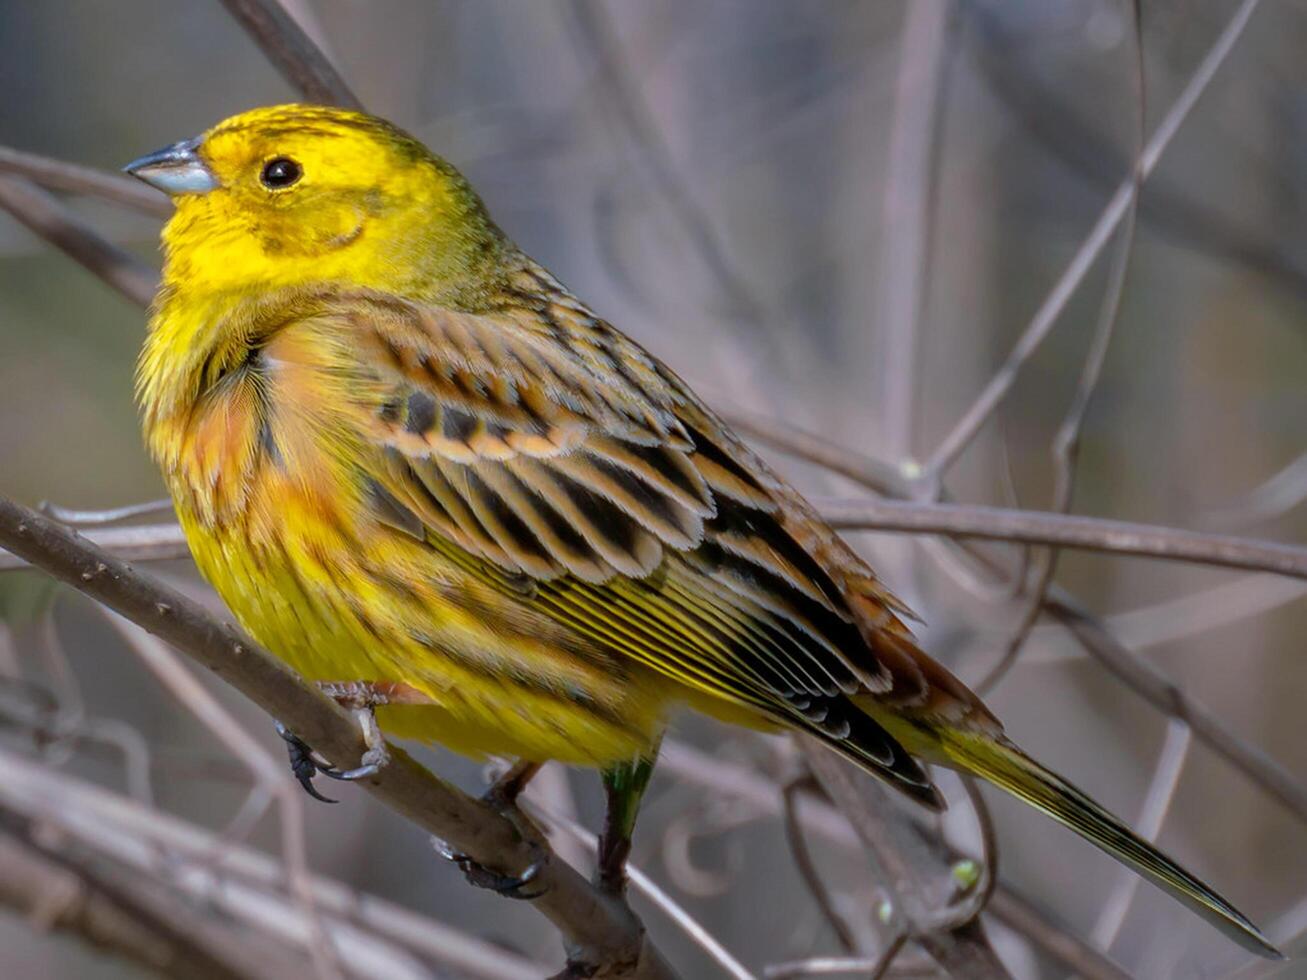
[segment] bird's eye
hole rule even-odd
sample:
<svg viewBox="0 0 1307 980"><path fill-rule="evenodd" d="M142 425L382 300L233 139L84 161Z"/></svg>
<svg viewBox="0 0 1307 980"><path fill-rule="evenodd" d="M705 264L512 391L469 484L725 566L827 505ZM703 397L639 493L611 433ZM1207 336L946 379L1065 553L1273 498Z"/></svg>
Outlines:
<svg viewBox="0 0 1307 980"><path fill-rule="evenodd" d="M279 189L287 187L298 181L302 174L302 169L298 163L291 159L284 157L278 157L265 164L260 175L260 179L263 185L271 189Z"/></svg>

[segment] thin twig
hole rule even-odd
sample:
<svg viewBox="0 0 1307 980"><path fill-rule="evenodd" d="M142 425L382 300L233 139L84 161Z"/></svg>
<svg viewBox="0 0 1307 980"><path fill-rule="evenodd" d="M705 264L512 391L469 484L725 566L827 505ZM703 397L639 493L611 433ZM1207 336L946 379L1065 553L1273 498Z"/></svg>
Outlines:
<svg viewBox="0 0 1307 980"><path fill-rule="evenodd" d="M361 104L329 59L277 0L221 0L227 10L255 41L268 59L287 81L310 102L361 110Z"/></svg>
<svg viewBox="0 0 1307 980"><path fill-rule="evenodd" d="M1120 312L1122 299L1134 243L1140 189L1143 181L1141 163L1146 136L1146 89L1140 0L1128 0L1131 12L1135 90L1135 146L1131 171L1132 182L1126 212L1119 235L1119 246L1113 256L1107 285L1090 345L1071 404L1053 440L1052 452L1055 481L1052 510L1059 513L1069 513L1073 501L1082 429L1094 397ZM1046 595L1056 573L1060 550L1050 547L1036 563L1037 573L1026 608L1002 658L975 686L976 692L983 696L1002 679L1017 659L1024 643L1040 616ZM1023 582L1027 579L1022 573L1016 581Z"/></svg>
<svg viewBox="0 0 1307 980"><path fill-rule="evenodd" d="M882 433L883 453L893 459L910 457L917 376L918 323L923 298L933 212L933 159L937 145L938 105L943 84L945 57L949 34L950 4L947 0L920 0L905 6L899 48L893 124L889 134L888 169L884 184L880 229L880 265L876 276L879 301L876 321L883 349L877 370L880 411L878 421Z"/></svg>
<svg viewBox="0 0 1307 980"><path fill-rule="evenodd" d="M120 204L149 215L165 218L171 215L173 208L166 196L139 181L81 165L19 150L0 145L0 172L26 178L43 188L94 197Z"/></svg>
<svg viewBox="0 0 1307 980"><path fill-rule="evenodd" d="M1015 383L1024 364L1040 346L1119 225L1126 217L1138 181L1147 178L1239 39L1258 4L1258 0L1243 0L1151 137L1141 155L1137 172L1123 181L1001 367L926 462L924 471L936 484L976 436Z"/></svg>
<svg viewBox="0 0 1307 980"><path fill-rule="evenodd" d="M173 511L173 503L170 497L107 509L89 510L66 508L48 501L42 501L38 506L38 510L67 525L74 526L95 526L115 523L144 516Z"/></svg>
<svg viewBox="0 0 1307 980"><path fill-rule="evenodd" d="M812 788L812 776L805 768L802 774L787 781L782 788L782 820L788 847L808 891L823 917L834 933L842 949L849 954L857 952L858 946L856 938L847 924L837 911L820 873L817 869L813 856L804 836L804 827L798 815L798 804L801 790Z"/></svg>
<svg viewBox="0 0 1307 980"><path fill-rule="evenodd" d="M1050 920L1045 913L1024 900L1000 880L985 910L1015 932L1028 938L1055 959L1088 980L1129 980L1118 967L1084 941ZM769 815L780 816L782 807L776 782L756 770L721 759L677 740L669 738L664 740L660 756L660 771L710 792L730 795ZM827 841L847 848L858 848L860 843L848 821L825 799L804 794L804 804L798 815L806 829Z"/></svg>
<svg viewBox="0 0 1307 980"><path fill-rule="evenodd" d="M231 929L212 916L192 914L163 902L156 884L90 867L89 862L64 860L32 839L30 822L1 819L0 828L0 905L18 913L41 929L76 936L102 952L133 962L153 974L190 980L274 980L303 965L299 957L290 957L259 936L242 936L239 942ZM17 823L28 824L29 835L17 833ZM264 966L250 956L256 953Z"/></svg>
<svg viewBox="0 0 1307 980"><path fill-rule="evenodd" d="M1307 453L1302 453L1251 490L1205 513L1204 519L1222 526L1238 527L1283 516L1307 499Z"/></svg>
<svg viewBox="0 0 1307 980"><path fill-rule="evenodd" d="M880 883L890 892L894 907L892 922L926 950L950 975L978 980L1009 980L1008 972L994 952L975 916L958 924L946 907L942 912L921 876L936 864L928 849L884 796L891 791L866 778L855 782L844 762L808 736L795 737L815 777L850 823L876 866Z"/></svg>
<svg viewBox="0 0 1307 980"><path fill-rule="evenodd" d="M1019 511L974 505L959 505L875 500L823 505L823 514L834 527L846 530L872 530L938 534L995 541L1043 544L1142 557L1159 558L1281 574L1296 578L1307 578L1307 547L1158 526L1049 512Z"/></svg>
<svg viewBox="0 0 1307 980"><path fill-rule="evenodd" d="M637 866L627 862L626 872L633 887L647 898L676 924L694 944L700 948L730 975L738 980L757 980L754 974L743 965L700 923ZM574 820L535 804L529 804L529 809L537 813L549 824L565 832L581 844L592 854L597 853L598 837Z"/></svg>
<svg viewBox="0 0 1307 980"><path fill-rule="evenodd" d="M303 682L277 659L234 630L218 623L196 602L149 579L39 513L0 498L0 544L138 624L220 675L332 760L357 760L366 749L360 727L346 711ZM519 875L540 857L535 845L522 837L519 828L488 806L438 779L395 745L390 747L391 762L376 775L357 783L380 801L485 866ZM586 968L627 969L639 977L671 977L670 969L644 935L637 918L625 907L600 893L563 862L545 859L537 877L543 893L532 901L563 933L572 956Z"/></svg>
<svg viewBox="0 0 1307 980"><path fill-rule="evenodd" d="M197 681L165 644L130 621L97 605L104 612L109 623L162 685L180 703L249 769L256 789L273 796L280 806L283 857L291 890L302 907L315 936L310 947L319 976L333 978L341 976L334 945L318 914L309 877L305 823L304 798L294 783L285 778L285 772L240 725L212 694Z"/></svg>
<svg viewBox="0 0 1307 980"><path fill-rule="evenodd" d="M631 77L617 37L604 5L587 0L574 0L567 6L574 35L597 66L602 82L597 91L609 101L637 152L636 163L647 169L658 191L670 205L705 265L735 309L736 315L761 325L774 319L730 258L730 250L722 243L709 214L698 202L691 182L676 165L672 153L637 80Z"/></svg>
<svg viewBox="0 0 1307 980"><path fill-rule="evenodd" d="M270 913L281 936L312 938L301 911L284 897L285 875L282 863L257 850L234 842L224 842L210 831L182 819L140 805L93 784L55 772L17 754L0 751L8 781L0 790L0 805L51 824L98 852L146 872L160 872L159 851L169 858L163 865L179 889L196 899L219 906L257 926L259 916ZM492 980L510 980L543 974L546 968L438 921L320 875L313 875L313 889L320 907L328 917L343 955L352 962L370 946L379 954L382 939L465 975ZM209 858L220 847L222 861L215 863Z"/></svg>
<svg viewBox="0 0 1307 980"><path fill-rule="evenodd" d="M156 290L158 277L154 271L131 255L101 237L73 215L53 196L21 178L0 176L0 206L33 232L57 247L126 298L144 306L149 304Z"/></svg>
<svg viewBox="0 0 1307 980"><path fill-rule="evenodd" d="M1307 823L1307 787L1261 750L1236 735L1216 713L1193 699L1153 665L1129 651L1090 613L1070 594L1055 586L1050 592L1047 610L1052 617L1068 629L1077 640L1116 677L1164 714L1187 722L1195 736L1283 805L1302 822Z"/></svg>

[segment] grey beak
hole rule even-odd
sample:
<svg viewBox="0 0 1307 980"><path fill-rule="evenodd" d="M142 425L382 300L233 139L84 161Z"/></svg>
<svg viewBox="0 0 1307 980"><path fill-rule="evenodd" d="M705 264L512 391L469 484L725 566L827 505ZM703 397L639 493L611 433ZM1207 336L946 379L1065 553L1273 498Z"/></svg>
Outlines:
<svg viewBox="0 0 1307 980"><path fill-rule="evenodd" d="M205 193L216 188L218 183L213 173L205 164L197 152L200 144L199 138L192 138L171 145L136 159L122 169L128 173L170 195Z"/></svg>

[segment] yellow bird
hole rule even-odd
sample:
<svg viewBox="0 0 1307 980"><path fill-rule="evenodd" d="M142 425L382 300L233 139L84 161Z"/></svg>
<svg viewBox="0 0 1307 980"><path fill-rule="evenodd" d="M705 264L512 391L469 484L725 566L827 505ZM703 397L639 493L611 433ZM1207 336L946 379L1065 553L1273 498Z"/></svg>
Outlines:
<svg viewBox="0 0 1307 980"><path fill-rule="evenodd" d="M506 804L543 759L603 769L611 805L601 862L601 883L620 889L622 858L668 711L679 703L753 729L803 731L932 809L944 806L922 760L982 777L1050 815L1170 893L1253 953L1279 955L1246 916L1074 787L1021 752L975 694L919 649L900 617L908 612L799 494L776 475L670 369L597 315L502 234L462 175L391 123L353 111L296 105L252 110L129 165L129 172L172 195L177 210L163 232L166 267L137 372L147 445L161 467L198 566L252 636L371 721L374 748L353 777L385 763L377 731L520 760L498 795ZM292 755L306 789L316 766L301 743Z"/></svg>

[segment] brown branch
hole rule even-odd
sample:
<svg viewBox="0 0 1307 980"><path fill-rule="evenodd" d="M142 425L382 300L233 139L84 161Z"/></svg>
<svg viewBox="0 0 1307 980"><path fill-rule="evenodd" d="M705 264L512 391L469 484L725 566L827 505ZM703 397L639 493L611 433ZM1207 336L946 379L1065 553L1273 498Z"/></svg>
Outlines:
<svg viewBox="0 0 1307 980"><path fill-rule="evenodd" d="M149 306L157 286L157 274L133 256L104 239L73 215L53 196L24 180L13 177L0 177L0 205L33 232L57 247L125 297L143 306Z"/></svg>
<svg viewBox="0 0 1307 980"><path fill-rule="evenodd" d="M120 204L153 216L167 218L174 209L165 195L137 180L72 163L22 151L0 145L0 172L26 178L45 188L98 198Z"/></svg>
<svg viewBox="0 0 1307 980"><path fill-rule="evenodd" d="M366 749L359 727L343 709L304 683L281 662L230 627L215 621L202 607L185 596L138 573L119 560L36 512L0 497L0 544L56 577L135 622L225 679L271 715L280 719L331 760L357 760ZM431 774L399 747L390 746L392 761L377 775L359 784L375 798L483 865L518 875L544 854L538 878L543 894L531 902L563 932L571 961L583 969L601 969L643 977L671 977L671 970L644 936L642 925L629 909L599 892L568 865L554 859L544 842L525 840L515 825L486 804L467 795Z"/></svg>
<svg viewBox="0 0 1307 980"><path fill-rule="evenodd" d="M307 101L359 110L362 105L328 58L277 0L221 0L229 13L255 41L268 59L292 87L301 93Z"/></svg>
<svg viewBox="0 0 1307 980"><path fill-rule="evenodd" d="M1025 511L983 506L860 500L821 508L824 516L837 528L851 530L904 531L997 541L1042 544L1093 551L1190 562L1273 573L1307 580L1307 547L1151 525L1051 512Z"/></svg>

